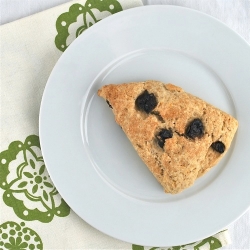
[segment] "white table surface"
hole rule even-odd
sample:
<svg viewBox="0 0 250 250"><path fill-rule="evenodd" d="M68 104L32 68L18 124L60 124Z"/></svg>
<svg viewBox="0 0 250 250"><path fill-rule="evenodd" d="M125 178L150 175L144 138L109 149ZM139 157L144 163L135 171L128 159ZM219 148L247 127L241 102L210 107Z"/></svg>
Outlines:
<svg viewBox="0 0 250 250"><path fill-rule="evenodd" d="M166 4L183 6L195 9L215 17L223 22L240 35L250 44L250 0L142 0L144 4ZM0 0L0 23L1 25L36 13L64 3L69 2L69 0ZM233 249L236 250L250 250L250 209L235 222L228 226L232 240L232 244L223 248L225 250Z"/></svg>

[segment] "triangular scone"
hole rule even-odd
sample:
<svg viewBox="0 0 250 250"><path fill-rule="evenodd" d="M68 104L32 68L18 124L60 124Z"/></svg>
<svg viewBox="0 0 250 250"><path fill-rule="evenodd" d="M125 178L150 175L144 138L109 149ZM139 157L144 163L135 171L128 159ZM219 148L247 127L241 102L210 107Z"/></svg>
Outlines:
<svg viewBox="0 0 250 250"><path fill-rule="evenodd" d="M120 84L116 85L112 84L104 86L98 91L98 95L104 98L112 109L116 121L122 128L141 158L163 187L165 192L174 194L180 192L193 184L196 178L202 175L217 163L225 154L229 148L238 126L237 120L231 116L200 99L186 92L181 88L170 84L166 84L156 81L148 81L144 82L136 82Z"/></svg>

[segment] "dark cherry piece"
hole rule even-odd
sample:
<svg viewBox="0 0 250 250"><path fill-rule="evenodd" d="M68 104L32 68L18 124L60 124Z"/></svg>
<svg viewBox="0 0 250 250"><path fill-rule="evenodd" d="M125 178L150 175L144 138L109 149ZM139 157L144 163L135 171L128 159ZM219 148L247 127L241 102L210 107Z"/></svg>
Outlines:
<svg viewBox="0 0 250 250"><path fill-rule="evenodd" d="M211 147L216 151L222 154L223 152L224 154L225 148L224 142L223 144L221 141L217 141L213 143L212 143Z"/></svg>
<svg viewBox="0 0 250 250"><path fill-rule="evenodd" d="M166 129L162 129L156 137L158 144L161 148L163 148L165 143L165 140L171 138L172 138L173 134L171 130L169 129L170 130Z"/></svg>
<svg viewBox="0 0 250 250"><path fill-rule="evenodd" d="M162 148L164 147L165 141L159 140L161 139L157 138L158 145Z"/></svg>
<svg viewBox="0 0 250 250"><path fill-rule="evenodd" d="M201 120L197 118L195 119L189 123L189 124L186 129L186 133L185 131L186 136L192 139L195 139L197 137L199 138L203 136L204 132L204 126Z"/></svg>
<svg viewBox="0 0 250 250"><path fill-rule="evenodd" d="M150 113L157 105L157 101L155 95L153 93L149 93L146 89L142 94L139 95L135 101L135 104L138 109L147 112L145 113Z"/></svg>

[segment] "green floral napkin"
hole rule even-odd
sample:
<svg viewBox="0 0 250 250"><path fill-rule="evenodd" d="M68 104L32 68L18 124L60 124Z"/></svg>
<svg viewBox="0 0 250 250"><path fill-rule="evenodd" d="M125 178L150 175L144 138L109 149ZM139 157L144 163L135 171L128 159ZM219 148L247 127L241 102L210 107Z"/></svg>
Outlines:
<svg viewBox="0 0 250 250"><path fill-rule="evenodd" d="M0 231L0 249L131 249L135 250L150 249L159 249L156 247L152 248L134 245L114 239L93 228L76 215L59 195L49 176L44 163L40 148L38 132L38 123L40 102L45 85L51 71L57 60L75 38L91 26L102 19L117 12L142 5L141 0L81 0L71 2L17 21L1 26L1 127L0 150L0 202L1 206ZM200 249L205 250L216 249L228 244L230 240L226 230L204 240L184 246L167 247L164 249Z"/></svg>

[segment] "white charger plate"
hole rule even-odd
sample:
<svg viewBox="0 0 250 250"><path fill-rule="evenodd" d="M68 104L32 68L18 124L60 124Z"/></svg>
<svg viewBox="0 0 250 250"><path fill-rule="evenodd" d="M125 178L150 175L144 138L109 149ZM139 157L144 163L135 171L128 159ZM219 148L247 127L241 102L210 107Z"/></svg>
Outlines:
<svg viewBox="0 0 250 250"><path fill-rule="evenodd" d="M147 6L120 12L94 25L75 40L59 59L50 76L43 96L40 113L40 139L45 163L53 181L63 198L79 216L94 227L111 236L135 244L151 246L165 246L185 244L196 241L216 233L235 220L246 211L250 203L250 46L239 36L219 21L209 16L190 9L173 6ZM161 187L139 158L121 129L115 122L112 113L104 101L97 96L97 91L103 84L147 80L150 79L171 82L182 87L188 92L198 96L236 117L239 122L239 127L232 146L224 159L205 176L198 179L192 187L176 195L165 194Z"/></svg>

